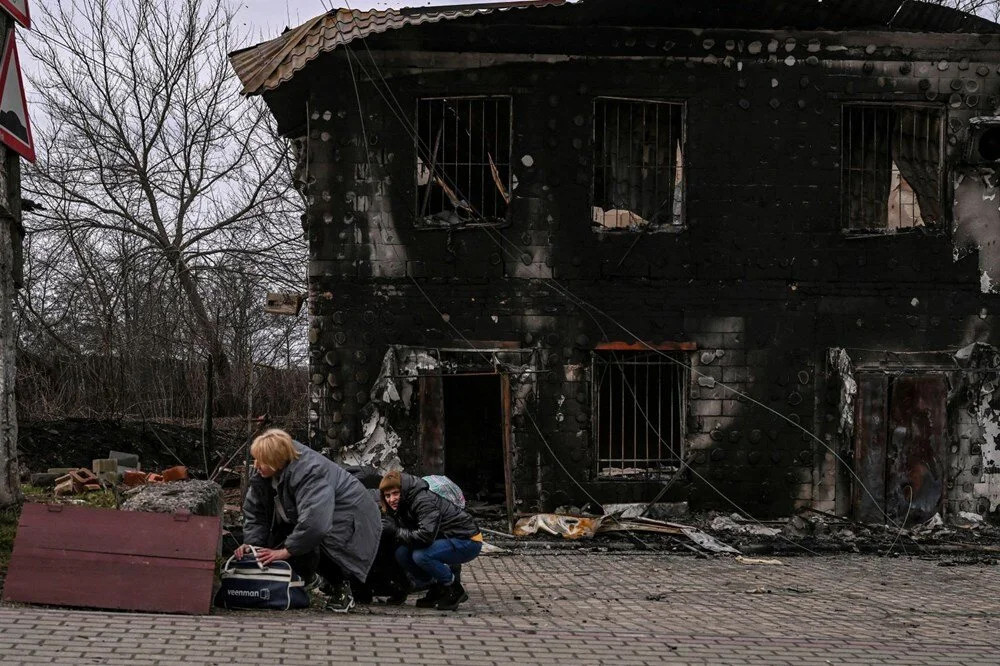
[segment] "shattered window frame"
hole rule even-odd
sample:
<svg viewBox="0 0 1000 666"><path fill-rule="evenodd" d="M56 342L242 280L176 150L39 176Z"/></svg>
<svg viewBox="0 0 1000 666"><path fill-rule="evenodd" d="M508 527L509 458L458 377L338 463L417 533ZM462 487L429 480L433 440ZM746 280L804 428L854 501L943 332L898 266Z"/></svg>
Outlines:
<svg viewBox="0 0 1000 666"><path fill-rule="evenodd" d="M419 96L416 101L415 184L414 220L416 229L454 229L504 226L508 224L514 181L512 162L514 109L512 95ZM492 110L492 145L488 145L489 115ZM438 161L439 154L455 155L451 161ZM454 125L442 122L450 113L455 121ZM477 110L480 124L474 124ZM463 143L462 136L468 136L469 140Z"/></svg>
<svg viewBox="0 0 1000 666"><path fill-rule="evenodd" d="M676 232L686 230L686 172L687 104L683 100L599 96L593 99L591 206L591 226L599 233ZM636 111L641 110L642 123L639 128L642 136L640 142L628 141L629 153L627 159L620 149L621 125L621 109L629 106L629 133L634 140ZM608 109L615 106L615 152L611 153L606 141L609 129ZM639 201L639 205L627 205L624 201L614 202L616 188L627 193L624 197ZM615 182L614 173L625 160L627 176ZM660 144L664 136L669 146L661 152ZM662 131L664 110L666 110L666 132ZM660 190L660 180L665 177L665 190ZM648 134L650 122L652 126L652 137ZM658 164L661 154L666 162ZM634 150L636 145L642 146L639 151ZM608 156L620 153L620 158Z"/></svg>
<svg viewBox="0 0 1000 666"><path fill-rule="evenodd" d="M855 101L842 103L840 121L840 187L841 229L847 235L886 235L911 232L918 229L939 230L946 227L949 213L946 174L946 141L947 109L944 105L902 102Z"/></svg>
<svg viewBox="0 0 1000 666"><path fill-rule="evenodd" d="M667 477L675 472L683 461L686 447L686 416L689 397L690 359L685 352L593 350L591 354L591 421L593 434L594 472L597 479L632 480L640 481ZM665 441L665 427L669 427L669 441ZM635 427L645 421L645 428ZM658 446L654 454L652 446Z"/></svg>

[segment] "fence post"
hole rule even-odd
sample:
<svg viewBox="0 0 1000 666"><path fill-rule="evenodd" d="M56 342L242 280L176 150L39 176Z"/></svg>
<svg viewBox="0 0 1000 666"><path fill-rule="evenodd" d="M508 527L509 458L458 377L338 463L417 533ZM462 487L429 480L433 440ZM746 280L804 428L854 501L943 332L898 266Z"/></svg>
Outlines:
<svg viewBox="0 0 1000 666"><path fill-rule="evenodd" d="M213 355L209 353L205 372L206 382L206 388L203 417L202 434L202 446L203 462L206 478L211 472L208 465L207 458L207 450L214 447L213 408L214 410L214 368L213 370L214 360Z"/></svg>
<svg viewBox="0 0 1000 666"><path fill-rule="evenodd" d="M254 364L251 359L249 366L249 380L247 390L247 440L245 444L244 467L241 477L241 491L240 495L242 507L245 500L248 487L251 467L251 459L250 446L253 440L255 431L253 411L254 375Z"/></svg>

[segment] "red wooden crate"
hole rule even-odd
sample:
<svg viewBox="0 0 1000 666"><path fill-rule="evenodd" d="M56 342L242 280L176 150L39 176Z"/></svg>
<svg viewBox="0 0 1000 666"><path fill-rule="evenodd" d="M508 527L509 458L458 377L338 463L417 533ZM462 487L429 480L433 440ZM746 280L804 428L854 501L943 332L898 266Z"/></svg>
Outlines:
<svg viewBox="0 0 1000 666"><path fill-rule="evenodd" d="M221 534L221 518L173 514L132 512L64 505L26 504L23 508L3 592L3 600L19 602L112 609L203 614L210 612L215 562Z"/></svg>

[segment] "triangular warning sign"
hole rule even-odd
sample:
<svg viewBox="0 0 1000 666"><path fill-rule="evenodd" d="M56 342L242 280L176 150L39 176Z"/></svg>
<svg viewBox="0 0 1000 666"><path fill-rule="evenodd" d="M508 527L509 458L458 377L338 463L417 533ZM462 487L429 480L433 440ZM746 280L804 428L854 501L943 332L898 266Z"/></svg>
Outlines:
<svg viewBox="0 0 1000 666"><path fill-rule="evenodd" d="M28 0L0 0L0 8L5 10L20 24L26 28L30 28L30 11L28 5Z"/></svg>
<svg viewBox="0 0 1000 666"><path fill-rule="evenodd" d="M0 63L0 140L31 162L35 162L35 152L15 39L15 31L10 29L3 51L2 63Z"/></svg>

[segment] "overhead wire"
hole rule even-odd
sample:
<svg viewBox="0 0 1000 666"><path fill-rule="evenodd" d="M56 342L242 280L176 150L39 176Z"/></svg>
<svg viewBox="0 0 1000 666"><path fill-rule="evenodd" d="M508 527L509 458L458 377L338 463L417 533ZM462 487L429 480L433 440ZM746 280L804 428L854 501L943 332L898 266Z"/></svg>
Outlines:
<svg viewBox="0 0 1000 666"><path fill-rule="evenodd" d="M691 372L695 377L711 377L692 366L656 348L638 336L622 323L598 307L578 296L554 278L538 278L576 305L596 323L607 341L607 334L595 315L600 315L631 338L638 344ZM898 525L881 506L862 479L835 449L799 423L751 396L713 377L715 384L724 390L764 410L800 431L827 450L844 468L859 486L872 500L887 522L902 530L904 525ZM360 39L367 52L373 68L392 99L386 96L367 67L355 55L355 61L405 130L415 140L418 150L424 150L425 154L429 154L429 147L424 145L419 133L406 117L402 107L384 76L367 43L366 37L362 35ZM508 258L515 262L520 261L520 257L506 248L504 243L520 251L520 248L497 229L484 225L475 227L484 232ZM466 196L466 200L475 215L481 216ZM459 185L452 180L452 185L456 192L460 192ZM357 28L357 16L351 9L352 18ZM356 75L351 67L351 75L357 88ZM443 178L451 180L448 174L442 173ZM415 278L410 274L410 279L417 285Z"/></svg>

